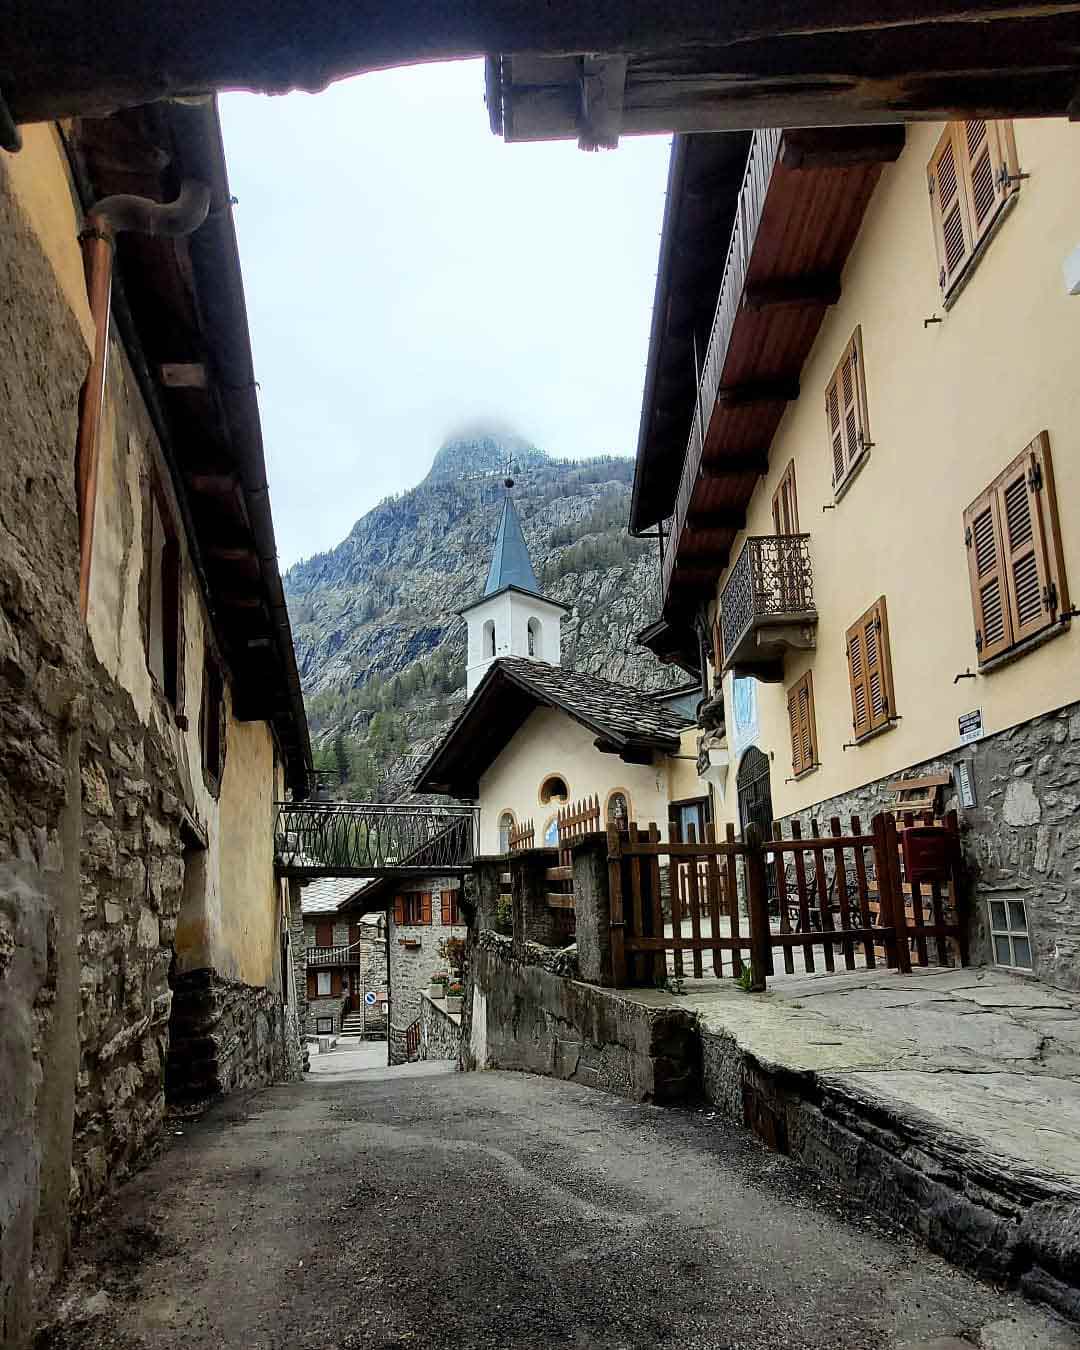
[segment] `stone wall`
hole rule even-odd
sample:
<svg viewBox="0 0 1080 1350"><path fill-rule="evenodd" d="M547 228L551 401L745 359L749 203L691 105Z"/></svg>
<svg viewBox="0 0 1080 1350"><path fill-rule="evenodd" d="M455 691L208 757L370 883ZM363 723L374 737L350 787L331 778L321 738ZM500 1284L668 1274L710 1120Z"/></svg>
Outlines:
<svg viewBox="0 0 1080 1350"><path fill-rule="evenodd" d="M392 901L389 912L390 934L390 1063L399 1063L405 1060L405 1030L420 1016L421 992L429 986L432 974L445 966L438 949L444 939L451 936L465 939L468 931L464 923L454 926L444 926L441 921L441 901L444 888L460 892L460 882L454 879L432 878L402 884L401 893L432 892L431 925L396 925Z"/></svg>
<svg viewBox="0 0 1080 1350"><path fill-rule="evenodd" d="M45 1288L67 1255L71 1138L77 1068L79 752L83 672L83 633L78 604L79 557L73 464L79 391L90 359L83 329L58 285L56 273L16 195L13 175L34 173L28 161L0 155L0 442L0 806L0 1329L13 1344L30 1330L34 1287ZM24 158L55 135L50 126L27 128Z"/></svg>
<svg viewBox="0 0 1080 1350"><path fill-rule="evenodd" d="M606 990L555 973L566 954L529 943L511 944L511 940L486 930L471 937L463 1021L461 1062L464 1068L518 1070L566 1079L610 1091L634 1100L669 1102L697 1095L701 1081L700 1046L696 1016L680 1009L646 1007Z"/></svg>
<svg viewBox="0 0 1080 1350"><path fill-rule="evenodd" d="M83 799L80 1014L80 1057L72 1166L76 1211L86 1214L118 1179L125 1176L160 1128L165 1108L165 1065L169 1053L170 965L184 872L176 766L169 747L136 714L130 698L88 654L87 662L95 684L83 737L81 767Z"/></svg>
<svg viewBox="0 0 1080 1350"><path fill-rule="evenodd" d="M445 999L434 999L422 992L420 1018L420 1060L441 1060L457 1062L460 1056L462 1015L447 1012Z"/></svg>
<svg viewBox="0 0 1080 1350"><path fill-rule="evenodd" d="M1075 990L1080 986L1080 704L1073 704L932 760L897 770L890 778L953 770L959 760L972 763L977 806L962 810L955 790L946 789L945 807L958 809L969 886L971 961L981 964L993 962L985 901L996 896L1020 897L1026 904L1035 975L1049 983ZM807 834L811 815L824 822L834 813L844 819L858 813L865 828L875 812L895 805L883 779L821 803L798 816Z"/></svg>
<svg viewBox="0 0 1080 1350"><path fill-rule="evenodd" d="M169 1097L178 1104L197 1102L239 1089L287 1079L290 1075L285 1010L279 994L264 987L257 988L223 978L209 969L175 976L168 1067Z"/></svg>
<svg viewBox="0 0 1080 1350"><path fill-rule="evenodd" d="M302 890L299 882L289 880L289 950L292 963L296 1002L296 1016L298 1031L301 1042L305 1040L308 1034L307 1010L306 955L306 939L301 903Z"/></svg>
<svg viewBox="0 0 1080 1350"><path fill-rule="evenodd" d="M336 1035L340 1033L343 1018L344 994L330 997L309 998L307 1002L307 1035L312 1038L321 1035ZM331 1024L330 1028L320 1030L320 1022L330 1018Z"/></svg>

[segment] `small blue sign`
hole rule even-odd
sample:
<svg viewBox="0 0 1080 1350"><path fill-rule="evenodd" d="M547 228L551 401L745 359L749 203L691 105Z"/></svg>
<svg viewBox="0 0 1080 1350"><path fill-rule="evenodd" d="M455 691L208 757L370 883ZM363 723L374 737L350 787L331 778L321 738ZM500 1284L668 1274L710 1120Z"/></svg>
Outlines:
<svg viewBox="0 0 1080 1350"><path fill-rule="evenodd" d="M373 991L368 991L364 996L364 1001L366 1006L371 1007L375 1005L377 1000L376 995Z"/></svg>

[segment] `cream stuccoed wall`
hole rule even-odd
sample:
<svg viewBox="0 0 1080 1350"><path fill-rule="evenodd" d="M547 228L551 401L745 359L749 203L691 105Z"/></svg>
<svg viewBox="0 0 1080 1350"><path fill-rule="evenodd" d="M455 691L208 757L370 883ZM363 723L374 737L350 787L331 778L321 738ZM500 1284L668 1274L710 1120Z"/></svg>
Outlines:
<svg viewBox="0 0 1080 1350"><path fill-rule="evenodd" d="M628 764L615 755L599 752L593 744L596 736L562 712L551 708L536 708L480 779L480 853L489 855L499 853L498 820L503 811L511 810L517 823L532 819L536 828L536 844L541 846L546 828L559 809L559 803L542 804L539 799L540 786L549 775L559 774L567 784L571 804L597 793L603 810L610 792L621 789L629 798L631 817L644 825L655 820L666 837L669 771L665 756L658 756L656 766Z"/></svg>
<svg viewBox="0 0 1080 1350"><path fill-rule="evenodd" d="M533 658L558 666L561 659L561 623L564 612L561 606L510 589L466 611L467 631L467 695L471 696L494 659L507 656L528 657L528 623L534 618L540 626L540 642ZM484 631L488 621L494 624L495 650L493 656L484 641Z"/></svg>
<svg viewBox="0 0 1080 1350"><path fill-rule="evenodd" d="M685 729L681 735L678 756L670 756L666 758L668 778L668 797L671 802L707 795L707 790L697 775L696 765L698 749L698 743L702 733L696 725Z"/></svg>
<svg viewBox="0 0 1080 1350"><path fill-rule="evenodd" d="M179 718L156 685L147 664L140 599L145 482L156 473L175 523L181 523L179 509L121 344L113 338L100 434L98 480L87 626L93 652L107 674L130 695L137 718L158 733L175 758L182 801L207 840L207 848L191 867L174 939L179 973L210 966L221 975L255 986L271 985L278 977L278 933L284 902L273 868L274 747L271 730L265 722L238 723L232 715L232 690L226 678L226 756L220 796L215 798L203 776L199 718L208 627L186 540L181 539L181 599L184 615L184 697Z"/></svg>
<svg viewBox="0 0 1080 1350"><path fill-rule="evenodd" d="M772 534L771 497L788 463L794 458L800 528L810 534L818 622L816 651L788 656L782 685L758 685L759 746L775 752L772 773L773 814L785 816L958 746L958 715L980 707L988 735L1080 698L1080 634L1076 626L1002 669L954 683L955 674L978 668L961 512L1043 428L1049 431L1068 578L1074 602L1080 589L1080 300L1065 294L1061 263L1080 238L1080 129L1062 120L1015 123L1020 169L1031 176L949 312L941 304L927 193L926 165L942 131L941 124L908 126L906 147L895 165L886 167L843 275L843 297L828 313L801 377L802 396L789 406L770 450L769 469L749 504L747 533ZM844 632L882 594L886 595L898 721L890 731L845 751L853 731ZM833 508L824 406L825 387L855 326L861 324L872 449L863 467ZM821 767L800 781L784 783L792 771L785 691L808 668L812 669ZM738 819L732 764L723 818ZM738 537L730 555L736 560L744 537Z"/></svg>

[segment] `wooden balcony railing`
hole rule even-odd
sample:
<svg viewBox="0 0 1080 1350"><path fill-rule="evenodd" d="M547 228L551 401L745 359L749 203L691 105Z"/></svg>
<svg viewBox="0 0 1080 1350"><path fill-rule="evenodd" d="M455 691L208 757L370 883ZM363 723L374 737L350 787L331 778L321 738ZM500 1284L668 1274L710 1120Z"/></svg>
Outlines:
<svg viewBox="0 0 1080 1350"><path fill-rule="evenodd" d="M771 678L768 668L782 659L785 647L806 648L812 646L817 616L814 605L813 578L808 535L748 536L736 562L730 569L721 594L721 626L725 670L757 674L762 678Z"/></svg>
<svg viewBox="0 0 1080 1350"><path fill-rule="evenodd" d="M663 592L666 598L691 498L701 469L705 435L721 383L721 377L737 315L743 298L748 266L761 220L770 181L783 134L781 128L755 131L751 144L730 241L716 310L701 370L697 401L690 431L663 570Z"/></svg>
<svg viewBox="0 0 1080 1350"><path fill-rule="evenodd" d="M328 947L307 947L306 952L306 960L308 968L319 966L326 967L334 967L347 966L361 963L361 944L354 944L350 946L345 945Z"/></svg>

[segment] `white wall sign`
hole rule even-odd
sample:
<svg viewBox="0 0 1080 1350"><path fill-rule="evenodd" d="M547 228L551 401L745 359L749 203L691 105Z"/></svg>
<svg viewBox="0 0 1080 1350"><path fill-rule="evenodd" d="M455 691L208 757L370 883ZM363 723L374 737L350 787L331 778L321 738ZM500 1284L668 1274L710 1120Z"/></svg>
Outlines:
<svg viewBox="0 0 1080 1350"><path fill-rule="evenodd" d="M960 744L969 744L982 738L984 731L982 713L982 709L976 709L959 716L958 722Z"/></svg>
<svg viewBox="0 0 1080 1350"><path fill-rule="evenodd" d="M969 761L961 761L956 764L955 778L961 807L965 809L972 809L976 804L976 800L973 767Z"/></svg>

